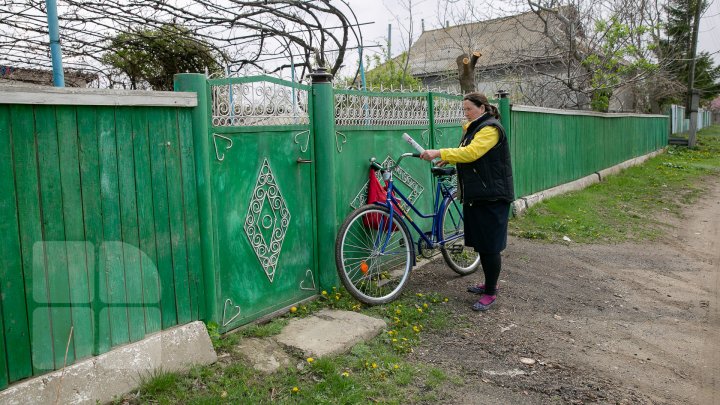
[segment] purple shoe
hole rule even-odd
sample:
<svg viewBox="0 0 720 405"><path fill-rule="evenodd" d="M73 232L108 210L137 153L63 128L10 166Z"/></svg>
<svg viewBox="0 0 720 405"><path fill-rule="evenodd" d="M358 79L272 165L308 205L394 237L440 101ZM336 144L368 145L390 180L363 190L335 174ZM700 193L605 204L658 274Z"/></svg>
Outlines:
<svg viewBox="0 0 720 405"><path fill-rule="evenodd" d="M496 300L496 295L487 295L483 294L480 298L471 308L475 311L486 311L493 305Z"/></svg>

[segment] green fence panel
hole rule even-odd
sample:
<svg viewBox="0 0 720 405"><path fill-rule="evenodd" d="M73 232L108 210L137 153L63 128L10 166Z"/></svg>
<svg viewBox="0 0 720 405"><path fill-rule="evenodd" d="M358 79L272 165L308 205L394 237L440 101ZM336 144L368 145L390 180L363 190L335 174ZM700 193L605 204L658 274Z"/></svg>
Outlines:
<svg viewBox="0 0 720 405"><path fill-rule="evenodd" d="M666 145L668 117L655 115L607 114L568 111L516 106L512 112L513 138L511 144L516 194L516 198L527 195L578 179L622 162L660 149Z"/></svg>
<svg viewBox="0 0 720 405"><path fill-rule="evenodd" d="M185 139L191 132L190 110L176 107L146 107L79 105L55 105L44 99L36 104L0 104L0 177L4 192L0 199L0 216L3 241L0 251L0 315L2 319L0 334L0 388L27 377L63 367L84 358L106 352L115 346L144 338L147 334L178 323L199 319L202 293L197 291L200 277L198 220L192 140ZM156 264L158 256L165 272L162 287ZM161 300L160 291L168 292Z"/></svg>
<svg viewBox="0 0 720 405"><path fill-rule="evenodd" d="M19 214L16 204L18 196L15 185L12 130L10 118L11 108L5 105L0 105L0 187L3 191L0 195L0 281L0 290L3 324L3 340L0 340L0 390L10 382L32 375L30 343L30 330L27 313L25 291L21 269L23 257L19 255L21 242L21 235L19 227Z"/></svg>
<svg viewBox="0 0 720 405"><path fill-rule="evenodd" d="M60 187L62 191L62 218L64 219L70 300L66 305L70 305L72 321L72 338L76 359L85 358L93 355L93 320L90 306L92 290L91 275L93 274L88 267L94 260L92 246L86 243L83 220L83 204L81 198L81 193L76 192L81 189L81 179L79 157L77 116L75 107L67 106L56 106L56 110L60 168ZM53 301L53 305L63 304ZM73 359L68 358L68 363Z"/></svg>
<svg viewBox="0 0 720 405"><path fill-rule="evenodd" d="M141 277L145 332L152 333L161 330L160 285L157 263L157 248L155 228L153 219L154 215L153 196L152 172L148 110L143 108L133 108L132 113L132 142L134 162L135 192L137 196L138 241Z"/></svg>
<svg viewBox="0 0 720 405"><path fill-rule="evenodd" d="M199 242L201 237L199 230L199 212L196 183L193 136L192 131L192 121L189 114L179 114L177 118L177 128L175 141L180 147L179 161L181 166L181 173L183 189L182 199L185 239L187 251L189 286L192 319L202 319L204 315L204 307L205 295L202 268L202 256Z"/></svg>
<svg viewBox="0 0 720 405"><path fill-rule="evenodd" d="M25 293L32 352L32 373L41 373L54 367L53 352L53 342L51 332L50 311L47 305L41 305L40 302L46 302L48 294L43 260L33 261L35 242L43 240L42 224L38 178L38 159L36 146L34 113L31 107L10 105L10 118L12 133L17 199L18 221L20 233L22 264L25 287ZM34 297L40 297L41 301L37 301ZM42 244L37 245L42 250Z"/></svg>

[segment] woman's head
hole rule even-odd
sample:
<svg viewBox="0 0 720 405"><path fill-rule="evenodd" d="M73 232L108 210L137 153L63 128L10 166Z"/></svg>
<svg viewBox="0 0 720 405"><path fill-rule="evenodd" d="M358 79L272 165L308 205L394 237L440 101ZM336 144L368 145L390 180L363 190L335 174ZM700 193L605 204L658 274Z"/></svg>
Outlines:
<svg viewBox="0 0 720 405"><path fill-rule="evenodd" d="M469 121L473 121L481 116L486 112L490 113L494 117L497 119L501 118L496 107L490 104L487 98L484 94L477 92L473 92L465 95L463 99L463 109L466 117Z"/></svg>

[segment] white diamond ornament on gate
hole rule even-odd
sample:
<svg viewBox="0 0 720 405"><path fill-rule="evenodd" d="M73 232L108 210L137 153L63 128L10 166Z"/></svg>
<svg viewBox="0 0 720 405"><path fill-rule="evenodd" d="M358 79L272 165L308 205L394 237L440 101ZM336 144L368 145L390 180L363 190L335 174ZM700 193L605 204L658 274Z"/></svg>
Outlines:
<svg viewBox="0 0 720 405"><path fill-rule="evenodd" d="M264 159L253 191L244 226L244 230L257 257L264 271L272 284L282 246L290 220L290 213L287 208L286 202L280 191L268 162Z"/></svg>

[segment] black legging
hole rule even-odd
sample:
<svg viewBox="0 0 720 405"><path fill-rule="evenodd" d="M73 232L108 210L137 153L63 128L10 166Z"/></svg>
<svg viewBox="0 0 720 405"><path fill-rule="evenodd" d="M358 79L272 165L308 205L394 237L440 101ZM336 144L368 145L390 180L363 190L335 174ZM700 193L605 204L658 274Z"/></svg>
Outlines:
<svg viewBox="0 0 720 405"><path fill-rule="evenodd" d="M485 278L484 284L485 294L490 295L495 295L498 280L501 269L501 253L491 254L480 254L481 263Z"/></svg>

